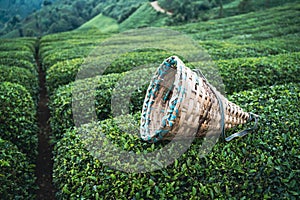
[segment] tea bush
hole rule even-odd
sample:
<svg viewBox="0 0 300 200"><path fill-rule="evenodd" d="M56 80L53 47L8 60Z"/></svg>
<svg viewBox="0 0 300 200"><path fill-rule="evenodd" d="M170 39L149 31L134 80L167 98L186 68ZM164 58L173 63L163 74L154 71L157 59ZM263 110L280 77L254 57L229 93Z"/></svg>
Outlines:
<svg viewBox="0 0 300 200"><path fill-rule="evenodd" d="M26 60L33 63L35 62L33 55L33 53L29 51L0 51L0 58L2 59L6 59L10 58L17 59Z"/></svg>
<svg viewBox="0 0 300 200"><path fill-rule="evenodd" d="M103 73L104 75L114 73L120 73L128 71L146 65L151 63L154 66L159 66L163 60L171 55L164 51L156 50L155 49L151 50L141 50L127 53L120 55L120 57L114 61L107 67ZM47 74L46 81L48 91L51 93L60 86L65 85L71 82L75 81L76 76L81 66L84 62L84 59L80 58L76 58L58 62L52 66L47 70ZM99 62L97 61L91 61L94 62ZM94 69L97 70L97 67Z"/></svg>
<svg viewBox="0 0 300 200"><path fill-rule="evenodd" d="M0 51L29 51L34 52L35 49L34 48L36 40L33 38L14 38L12 39L0 39Z"/></svg>
<svg viewBox="0 0 300 200"><path fill-rule="evenodd" d="M289 37L283 38L274 38L266 40L260 41L252 41L249 43L242 43L238 40L234 41L230 40L223 41L215 40L201 41L200 44L203 48L207 50L207 53L211 56L213 60L217 60L224 59L226 60L235 58L250 57L257 57L275 55L287 53L299 52L300 51L299 47L300 43L295 39L297 35Z"/></svg>
<svg viewBox="0 0 300 200"><path fill-rule="evenodd" d="M278 83L283 83L290 80L297 81L298 79L295 74L297 74L299 70L297 64L299 61L299 53L291 53L293 54L278 55L274 57L245 58L230 60L232 59L224 60L217 60L216 63L219 66L222 77L227 88L227 92L230 93L247 89L253 87L248 84L260 85L260 83L265 83L268 85L272 84L275 79ZM145 52L134 52L126 53L116 60L105 70L104 74L115 73L119 73L130 70L134 67L149 63L156 63L158 67L164 59L170 55L166 52L154 51ZM73 59L59 62L51 67L48 71L47 82L48 91L51 93L57 88L62 85L64 85L74 81L79 68L83 62L83 59ZM234 47L235 51L233 55L240 49ZM272 79L270 73L274 73L277 77L273 76ZM240 57L243 53L239 52L237 57ZM233 71L236 73L241 72L237 75L231 73ZM198 64L194 64L196 68ZM259 75L261 79L257 79ZM252 74L249 74L249 69ZM235 80L232 82L232 78Z"/></svg>
<svg viewBox="0 0 300 200"><path fill-rule="evenodd" d="M71 54L71 50L78 48L82 51L84 50L84 48L94 47L96 42L97 41L83 40L78 40L80 41L74 40L67 40L65 41L49 42L45 42L40 44L40 50L39 52L40 56L42 59L54 53L54 54L58 55L58 50L63 51L67 51L69 50ZM78 56L80 56L79 54Z"/></svg>
<svg viewBox="0 0 300 200"><path fill-rule="evenodd" d="M46 70L55 64L63 61L78 58L83 58L88 55L93 48L92 46L88 46L86 47L80 47L68 49L65 49L59 50L59 48L55 49L54 52L49 54L42 57L43 69Z"/></svg>
<svg viewBox="0 0 300 200"><path fill-rule="evenodd" d="M61 87L50 97L50 103L49 105L51 112L50 124L54 135L56 138L60 138L62 133L63 133L64 129L74 126L72 110L72 97L73 87L77 85L71 83L71 84ZM113 90L115 83L120 79L121 75L117 74L111 74L106 76L100 77L96 77L96 79L88 79L80 83L86 86L82 89L82 93L85 92L84 89L92 89L95 83L97 88L96 93L96 100L95 105L97 110L97 114L99 114L103 120L103 118L107 118L110 113L110 97ZM94 93L92 91L88 91L89 93L85 95L85 98L91 97ZM82 105L84 110L84 105ZM86 113L87 115L91 113Z"/></svg>
<svg viewBox="0 0 300 200"><path fill-rule="evenodd" d="M300 68L299 64L300 60L300 53L293 53L291 54L283 54L275 56L264 57L256 58L241 58L229 60L220 60L216 62L226 88L226 92L230 94L240 91L255 88L261 86L280 84L291 82L299 82L300 80L298 75L300 72Z"/></svg>
<svg viewBox="0 0 300 200"><path fill-rule="evenodd" d="M158 66L167 58L173 54L169 54L171 53L166 51L155 49L141 49L133 52L129 52L122 55L117 59L111 63L111 65L105 70L104 74L116 73L120 73L128 71L136 67L140 67L144 65L151 64L154 66Z"/></svg>
<svg viewBox="0 0 300 200"><path fill-rule="evenodd" d="M297 51L297 53L284 54L280 54L275 56L252 58L250 57L233 59L223 60L217 60L214 62L209 62L207 63L203 62L187 63L187 67L199 68L203 73L206 77L209 82L217 87L220 83L224 84L225 88L225 93L230 94L244 90L252 89L258 87L265 85L269 85L280 84L291 82L299 82L299 78L297 75L300 71L299 64L300 55ZM218 82L218 78L222 79ZM218 73L220 76L216 77Z"/></svg>
<svg viewBox="0 0 300 200"><path fill-rule="evenodd" d="M36 108L29 92L22 86L18 84L7 82L2 82L0 85L0 103L1 107L0 112L0 137L3 139L8 140L15 144L19 148L21 152L25 153L28 157L30 162L34 162L35 158L37 154L37 131L36 112Z"/></svg>
<svg viewBox="0 0 300 200"><path fill-rule="evenodd" d="M40 47L39 56L43 62L43 69L47 69L58 62L67 60L69 59L82 58L86 56L106 38L110 35L109 34L105 34L100 31L96 29L92 29L87 31L74 31L63 33L48 35L42 38L40 42ZM86 37L88 33L89 37Z"/></svg>
<svg viewBox="0 0 300 200"><path fill-rule="evenodd" d="M250 39L255 40L259 40L282 36L289 34L299 33L299 20L298 15L299 3L292 3L284 6L277 7L273 8L263 11L254 12L242 15L218 19L213 21L194 23L174 27L174 29L184 32L191 35L195 38L199 40L224 39L235 39L239 38L241 40Z"/></svg>
<svg viewBox="0 0 300 200"><path fill-rule="evenodd" d="M60 86L65 85L75 80L78 70L83 62L84 60L80 58L76 58L78 59L72 59L59 62L58 62L48 69L46 73L46 83L47 89L50 94L52 94L54 90L58 88Z"/></svg>
<svg viewBox="0 0 300 200"><path fill-rule="evenodd" d="M37 66L31 62L26 60L20 59L16 59L12 57L10 58L1 58L0 56L0 64L3 65L7 66L18 67L27 69L36 76L37 76Z"/></svg>
<svg viewBox="0 0 300 200"><path fill-rule="evenodd" d="M35 190L38 188L35 184L35 180L36 180L34 171L35 169L35 165L30 163L27 158L25 154L21 153L16 146L11 143L10 141L4 140L0 138L0 179L1 189L0 187L1 198L6 199L35 199Z"/></svg>
<svg viewBox="0 0 300 200"><path fill-rule="evenodd" d="M240 139L233 140L229 143L219 141L213 148L212 152L201 158L199 153L202 140L196 139L188 150L172 164L165 168L153 172L141 173L127 173L110 168L95 158L84 147L84 136L80 138L80 134L90 134L92 140L101 141L100 133L105 134L108 139L112 140L114 145L138 155L144 153L151 152L162 147L162 142L152 145L144 142L131 134L120 130L118 119L109 119L96 124L85 125L79 129L73 129L68 131L55 147L54 182L59 190L56 196L60 199L80 198L95 199L202 199L224 198L229 199L233 198L240 199L256 198L273 199L296 199L300 196L297 181L300 174L299 169L300 165L299 148L300 141L298 136L300 120L298 103L300 95L299 84L292 83L284 85L269 86L233 94L230 99L248 111L252 111L260 115L259 129ZM114 160L123 160L115 155ZM125 120L132 117L126 115Z"/></svg>
<svg viewBox="0 0 300 200"><path fill-rule="evenodd" d="M61 38L55 38L57 37L51 38L55 35L48 35L44 37L40 40L40 48L39 55L42 59L43 58L54 53L58 51L56 50L64 50L76 48L81 48L94 47L99 44L103 41L103 39L107 37L106 35L94 35L96 36L91 35L87 38L86 36L82 37L82 36L77 38L69 36L65 38L61 32Z"/></svg>
<svg viewBox="0 0 300 200"><path fill-rule="evenodd" d="M5 81L13 83L17 83L23 86L30 92L32 96L35 101L36 102L38 94L38 89L39 89L37 77L28 70L23 68L8 66L6 66L0 65L0 82L5 82Z"/></svg>
<svg viewBox="0 0 300 200"><path fill-rule="evenodd" d="M20 44L19 41L11 41L3 40L4 39L0 40L0 42L5 42L1 44L0 45L0 51L32 51L33 49L31 45L30 46L28 45Z"/></svg>
<svg viewBox="0 0 300 200"><path fill-rule="evenodd" d="M137 70L132 73L111 74L83 80L58 88L52 96L51 95L49 105L51 112L50 124L54 135L54 139L60 139L64 130L74 126L72 108L72 101L77 101L80 105L82 115L81 117L83 121L86 120L87 116L90 116L91 112L87 106L85 100L88 101L94 94L95 98L95 109L98 119L102 120L112 116L111 110L112 94L114 94L113 104L114 102L115 115L118 115L124 109L129 109L130 112L136 112L136 109L140 109L144 99L144 95L148 85L148 81L144 82L145 78L150 78L154 69L145 69ZM122 105L126 99L130 101L129 105ZM75 91L79 94L77 98L71 93ZM95 94L92 92L95 86ZM143 83L140 86L137 82ZM118 91L114 90L118 89Z"/></svg>
<svg viewBox="0 0 300 200"><path fill-rule="evenodd" d="M50 34L43 36L41 39L42 44L53 44L54 47L55 45L56 42L71 41L71 40L79 42L89 40L94 41L97 39L109 36L109 34L105 34L100 30L96 28L92 29L91 27L91 29L83 31L80 31L76 30L58 33ZM88 38L85 36L89 35L89 37Z"/></svg>

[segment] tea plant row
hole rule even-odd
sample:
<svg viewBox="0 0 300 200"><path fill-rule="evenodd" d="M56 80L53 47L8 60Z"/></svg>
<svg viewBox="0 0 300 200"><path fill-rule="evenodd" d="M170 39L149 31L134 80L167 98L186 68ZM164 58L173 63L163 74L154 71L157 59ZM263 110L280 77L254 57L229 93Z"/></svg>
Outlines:
<svg viewBox="0 0 300 200"><path fill-rule="evenodd" d="M37 118L36 114L37 109L38 91L37 69L34 58L35 46L36 39L31 38L21 38L19 39L1 39L0 42L0 127L0 147L1 151L0 158L0 168L1 198L8 199L31 199L35 197L35 191L37 187L35 184L35 162L37 154L37 147L38 143L37 132Z"/></svg>

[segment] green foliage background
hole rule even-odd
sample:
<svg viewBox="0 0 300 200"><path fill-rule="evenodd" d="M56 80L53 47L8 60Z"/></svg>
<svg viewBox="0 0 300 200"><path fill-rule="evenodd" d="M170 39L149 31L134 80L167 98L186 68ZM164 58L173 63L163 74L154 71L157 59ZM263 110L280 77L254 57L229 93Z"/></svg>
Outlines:
<svg viewBox="0 0 300 200"><path fill-rule="evenodd" d="M299 13L300 5L298 1L268 0L264 1L240 0L214 0L195 1L185 7L189 1L177 1L159 0L160 5L165 9L174 12L172 16L154 11L148 1L102 0L75 1L65 0L51 4L47 2L41 10L29 16L15 26L0 31L5 37L25 35L34 36L69 30L73 31L45 35L40 38L30 37L7 39L0 39L0 175L1 195L7 199L34 199L36 190L34 169L38 143L37 136L38 131L36 115L39 88L37 79L38 75L36 60L42 64L42 68L46 73L46 86L48 91L51 116L49 122L51 127L54 165L53 170L53 183L57 190L57 199L253 199L299 199L300 191L298 183L300 178L300 139L299 135L300 115L299 103L300 95ZM130 134L133 125L128 122L125 130L119 128L118 124L131 120L138 124L141 108L148 84L145 77L152 75L155 68L140 69L132 71L135 67L149 62L158 64L173 53L158 49L141 49L123 54L113 61L102 75L75 82L76 76L83 63L88 62L85 58L104 41L119 32L128 29L149 26L164 26L171 25L166 27L187 34L209 54L214 62L209 65L199 62L185 63L192 68L199 68L209 75L212 68L217 69L224 82L227 98L244 109L260 115L259 127L256 131L242 138L226 143L220 139L209 154L204 157L199 156L201 139L195 140L187 152L166 168L152 172L142 173L126 173L113 169L94 157L86 148L87 142L78 136L83 133L88 133L93 139L101 140L100 131L118 147L138 155L160 149L166 143L148 144ZM99 122L90 124L87 117L91 111L80 103L84 113L79 117L87 123L81 127L74 127L72 104L74 87L81 85L82 92L78 102L94 95L96 112ZM120 113L114 114L111 107L112 95L120 80L126 81L125 94L132 94L128 104L129 114ZM87 87L95 86L95 94L86 92ZM123 95L119 100L115 100L121 109ZM145 84L138 86L134 84L137 79ZM111 159L119 163L121 158L112 156ZM180 44L184 49L185 43L180 40ZM103 28L97 27L99 20Z"/></svg>
<svg viewBox="0 0 300 200"><path fill-rule="evenodd" d="M173 15L169 16L163 13L157 12L152 9L148 0L74 0L66 0L56 1L52 0L36 1L31 0L21 1L15 1L15 4L9 4L4 0L4 11L0 18L0 36L7 37L30 36L39 36L54 33L73 30L83 25L88 21L90 27L100 21L96 18L104 18L100 22L111 28L102 28L106 32L116 31L118 26L120 25L121 30L127 30L133 28L148 26L176 25L191 22L208 21L207 20L237 15L243 13L247 13L279 6L285 3L294 2L294 0L265 0L261 1L247 0L159 0L159 5L164 9L173 13ZM31 13L33 8L37 8L36 12ZM14 7L7 10L5 6ZM22 13L19 15L14 13Z"/></svg>

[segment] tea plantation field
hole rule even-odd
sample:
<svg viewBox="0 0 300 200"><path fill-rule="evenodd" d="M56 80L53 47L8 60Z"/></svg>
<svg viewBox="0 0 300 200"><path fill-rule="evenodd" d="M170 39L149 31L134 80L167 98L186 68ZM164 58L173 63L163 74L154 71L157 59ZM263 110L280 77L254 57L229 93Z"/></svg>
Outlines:
<svg viewBox="0 0 300 200"><path fill-rule="evenodd" d="M223 81L227 98L247 111L260 115L258 129L244 137L226 143L221 137L210 153L203 157L198 155L202 140L196 139L184 154L167 167L152 172L138 173L127 173L108 166L94 157L86 148L80 134L86 132L97 137L97 133L102 132L118 147L137 155L154 151L163 147L166 143L149 144L130 134L131 123L125 124L125 130L117 126L124 118L139 123L142 106L148 82L135 88L131 82L124 90L129 93L134 91L128 106L130 114L115 116L111 107L114 90L125 76L143 82L146 74L152 74L155 68L143 68L132 71L134 67L150 63L160 63L173 53L162 49L138 49L118 56L101 75L74 82L82 66L89 62L88 57L96 62L93 69L97 69L97 63L106 61L96 55L90 55L93 49L101 47L102 43L117 33L105 33L96 29L85 29L33 38L0 39L0 195L5 199L36 199L37 183L36 163L39 131L38 120L38 103L40 99L39 74L42 70L46 75L45 79L50 117L47 123L51 137L53 167L52 177L57 199L300 199L300 193L300 109L299 105L300 93L300 3L288 3L283 6L271 8L267 10L208 21L164 28L181 32L194 39L210 56ZM91 96L95 98L95 113L100 121L96 123L87 123L81 127L76 127L73 117L72 101ZM121 48L123 44L115 43L107 53L107 57L114 56L114 49ZM82 97L72 96L76 84L80 84ZM80 119L88 121L86 117L91 111L82 104L84 112ZM200 62L189 62L188 67L202 67ZM86 93L88 87L95 87L94 94ZM112 158L117 162L123 159L117 156ZM184 42L180 41L180 45L184 48Z"/></svg>

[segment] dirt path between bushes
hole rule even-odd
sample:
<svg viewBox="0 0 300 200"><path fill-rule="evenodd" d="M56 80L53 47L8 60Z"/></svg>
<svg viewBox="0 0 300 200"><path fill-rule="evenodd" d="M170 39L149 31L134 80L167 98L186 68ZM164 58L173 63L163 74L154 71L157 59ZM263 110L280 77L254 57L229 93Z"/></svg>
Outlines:
<svg viewBox="0 0 300 200"><path fill-rule="evenodd" d="M36 176L37 178L36 183L39 188L36 193L36 199L41 200L55 200L55 189L53 185L52 178L53 162L52 158L53 158L52 152L54 147L50 145L50 137L51 131L49 123L50 111L47 104L49 99L47 93L45 82L46 82L45 77L45 72L42 67L39 56L39 42L38 40L36 47L35 53L35 57L36 63L38 67L39 79L39 85L40 89L39 93L38 112L38 124L39 128L38 139L38 155L36 163Z"/></svg>
<svg viewBox="0 0 300 200"><path fill-rule="evenodd" d="M167 15L172 15L172 13L168 11L167 11L161 7L160 6L158 3L158 1L155 1L150 3L155 10L159 12L169 14Z"/></svg>

